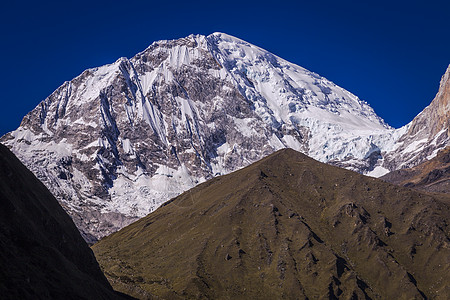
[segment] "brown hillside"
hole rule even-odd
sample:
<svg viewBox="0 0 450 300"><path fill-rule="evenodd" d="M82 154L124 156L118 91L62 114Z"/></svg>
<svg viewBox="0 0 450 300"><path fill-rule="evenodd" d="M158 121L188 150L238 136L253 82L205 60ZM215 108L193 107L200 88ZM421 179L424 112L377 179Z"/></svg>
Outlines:
<svg viewBox="0 0 450 300"><path fill-rule="evenodd" d="M168 299L200 298L221 299L448 299L450 295L450 254L449 231L450 217L449 198L443 195L438 198L318 162L290 149L281 150L250 166L228 175L215 178L184 193L146 217L100 241L93 248L99 262L113 286L117 289L140 298L149 298L153 295Z"/></svg>
<svg viewBox="0 0 450 300"><path fill-rule="evenodd" d="M437 156L432 159L412 168L396 170L385 175L380 178L386 181L400 185L426 191L440 193L445 193L450 194L450 147L447 147L439 152Z"/></svg>

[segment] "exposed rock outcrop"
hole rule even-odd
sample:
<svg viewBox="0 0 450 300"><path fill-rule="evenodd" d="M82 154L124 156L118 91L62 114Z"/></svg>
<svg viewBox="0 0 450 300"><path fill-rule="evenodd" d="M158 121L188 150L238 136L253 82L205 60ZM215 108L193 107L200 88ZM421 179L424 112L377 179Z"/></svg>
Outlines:
<svg viewBox="0 0 450 300"><path fill-rule="evenodd" d="M398 139L396 147L384 154L383 166L387 169L391 171L399 169L413 167L436 156L438 151L450 145L450 64L441 80L438 93L429 106L428 106L405 127L406 132Z"/></svg>

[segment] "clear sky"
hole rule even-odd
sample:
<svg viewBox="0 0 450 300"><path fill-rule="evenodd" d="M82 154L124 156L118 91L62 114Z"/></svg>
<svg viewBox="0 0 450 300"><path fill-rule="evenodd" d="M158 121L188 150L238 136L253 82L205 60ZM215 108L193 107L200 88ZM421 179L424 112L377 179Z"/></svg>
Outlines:
<svg viewBox="0 0 450 300"><path fill-rule="evenodd" d="M36 106L66 80L70 80L86 69L114 62L120 57L132 57L156 40L181 38L190 34L208 34L218 31L238 37L323 76L367 101L386 122L394 127L403 126L429 104L437 92L440 79L450 62L450 0L432 1L327 1L247 1L243 0L209 1L147 1L143 0L109 1L27 1L2 1L0 8L1 69L0 78L0 135L17 128L23 116Z"/></svg>

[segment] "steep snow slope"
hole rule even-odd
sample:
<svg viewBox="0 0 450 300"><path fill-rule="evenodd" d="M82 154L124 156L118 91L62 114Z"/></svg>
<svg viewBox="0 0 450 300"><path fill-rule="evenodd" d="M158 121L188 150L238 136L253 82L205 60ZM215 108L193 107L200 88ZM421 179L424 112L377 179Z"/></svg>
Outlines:
<svg viewBox="0 0 450 300"><path fill-rule="evenodd" d="M227 173L247 165L280 148L289 147L309 155L321 161L333 163L364 173L381 174L387 171L380 163L382 150L396 147L395 140L404 130L396 131L384 123L367 103L322 77L246 42L222 33L215 33L208 36L192 35L182 39L156 42L131 59L121 58L112 64L87 70L70 82L66 82L25 117L18 129L0 139L45 183L71 215L86 239L92 241L117 230L152 211L165 201L213 176Z"/></svg>

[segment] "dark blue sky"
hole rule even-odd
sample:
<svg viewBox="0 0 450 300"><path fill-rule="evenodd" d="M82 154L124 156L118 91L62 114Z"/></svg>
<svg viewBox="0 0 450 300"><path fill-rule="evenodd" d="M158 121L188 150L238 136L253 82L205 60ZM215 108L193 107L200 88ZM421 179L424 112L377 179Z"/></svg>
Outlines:
<svg viewBox="0 0 450 300"><path fill-rule="evenodd" d="M318 73L367 101L390 126L399 127L407 123L432 101L437 91L440 79L450 62L450 1L269 1L145 1L141 0L113 1L80 1L3 1L0 5L0 50L2 70L0 77L1 98L0 121L0 135L17 128L23 116L37 105L66 80L70 80L85 69L111 63L121 56L131 57L156 40L180 38L192 33L207 34L217 31L228 33L261 47L285 59Z"/></svg>

